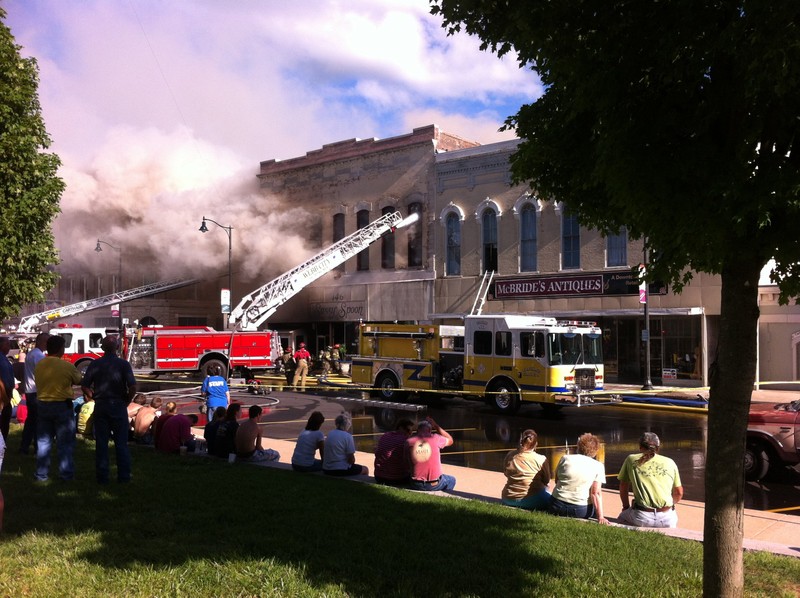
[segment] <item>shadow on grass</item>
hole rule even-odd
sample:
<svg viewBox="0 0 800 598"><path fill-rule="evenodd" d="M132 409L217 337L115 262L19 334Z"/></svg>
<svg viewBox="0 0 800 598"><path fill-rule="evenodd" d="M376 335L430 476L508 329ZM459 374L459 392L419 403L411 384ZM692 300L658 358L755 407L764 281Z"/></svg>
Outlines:
<svg viewBox="0 0 800 598"><path fill-rule="evenodd" d="M265 467L233 465L215 459L160 455L147 448L133 447L134 477L132 484L99 486L94 481L92 445L79 442L76 454L77 480L66 484L55 480L41 485L33 482L34 458L7 454L2 480L6 503L6 539L35 531L61 536L87 531L97 533L100 541L80 555L88 562L113 570L145 564L157 569L203 559L225 568L247 560L268 560L301 568L304 576L315 588L333 583L349 594L505 595L552 587L565 572L563 558L571 549L565 544L554 554L552 540L541 541L542 517L492 505L423 495L400 490ZM17 446L18 438L10 438L9 446Z"/></svg>

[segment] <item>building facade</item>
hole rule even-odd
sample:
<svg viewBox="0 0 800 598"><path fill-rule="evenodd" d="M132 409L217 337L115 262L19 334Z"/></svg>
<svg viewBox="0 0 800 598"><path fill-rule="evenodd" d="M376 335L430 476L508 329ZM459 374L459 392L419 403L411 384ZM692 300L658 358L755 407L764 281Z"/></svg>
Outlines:
<svg viewBox="0 0 800 598"><path fill-rule="evenodd" d="M304 206L317 221L306 236L319 252L389 212L420 215L417 223L385 236L290 299L262 326L279 330L289 344L305 341L313 352L337 343L353 350L360 321L415 322L436 320L453 323L467 313L525 313L596 322L603 330L605 371L608 382L646 383L648 353L653 385L706 386L717 343L720 309L720 278L698 272L679 295L664 284L651 284L647 290L647 319L637 277L638 268L645 260L641 241L628 239L625 229L609 237L579 223L563 203L538 197L533 189L511 183L509 160L519 140L481 145L429 125L389 139L346 140L329 144L293 159L261 161L257 177L263 198L289 206ZM759 380L786 382L800 379L800 308L778 305L776 288L765 281L760 289ZM160 323L224 326L219 309L219 289L225 281L215 279L124 304L123 311L130 322L150 318ZM62 305L117 291L115 280L66 277L53 294ZM97 310L78 319L86 326L114 325L113 315ZM266 281L242 281L235 270L233 281L234 296L239 297Z"/></svg>

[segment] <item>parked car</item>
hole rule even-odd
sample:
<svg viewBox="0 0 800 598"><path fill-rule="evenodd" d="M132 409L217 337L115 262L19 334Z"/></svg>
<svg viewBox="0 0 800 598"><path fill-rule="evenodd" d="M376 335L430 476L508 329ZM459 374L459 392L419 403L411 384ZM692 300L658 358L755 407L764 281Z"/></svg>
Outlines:
<svg viewBox="0 0 800 598"><path fill-rule="evenodd" d="M764 403L753 404L750 409L747 433L747 444L745 456L745 475L748 480L759 480L766 476L769 470L800 463L800 399L791 402L778 404Z"/></svg>

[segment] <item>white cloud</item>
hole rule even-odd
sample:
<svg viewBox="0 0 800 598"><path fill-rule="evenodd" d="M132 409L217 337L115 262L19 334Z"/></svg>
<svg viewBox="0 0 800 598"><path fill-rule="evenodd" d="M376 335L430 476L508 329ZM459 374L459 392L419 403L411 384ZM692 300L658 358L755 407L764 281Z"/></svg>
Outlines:
<svg viewBox="0 0 800 598"><path fill-rule="evenodd" d="M510 113L542 93L537 79L514 62L480 51L478 41L465 35L449 37L430 13L427 0L329 0L309 2L186 0L129 0L125 2L42 0L6 0L7 22L25 54L36 57L40 66L40 97L46 124L64 164L63 175L68 184L55 234L67 268L96 270L99 257L90 251L97 236L123 245L132 265L156 263L164 276L181 267L195 272L216 264L224 270L225 232L192 239L202 214L234 226L234 253L239 268L254 276L286 265L275 252L274 235L300 247L302 239L292 233L303 213L254 212L258 163L269 158L285 159L345 138L393 137L433 122L452 134L485 143L511 137L496 131Z"/></svg>

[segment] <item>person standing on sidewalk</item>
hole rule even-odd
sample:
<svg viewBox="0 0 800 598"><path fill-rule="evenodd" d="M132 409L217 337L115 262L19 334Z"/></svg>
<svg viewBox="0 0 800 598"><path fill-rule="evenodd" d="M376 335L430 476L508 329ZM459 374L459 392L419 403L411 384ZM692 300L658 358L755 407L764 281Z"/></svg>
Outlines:
<svg viewBox="0 0 800 598"><path fill-rule="evenodd" d="M114 439L118 481L122 483L129 482L131 478L131 459L128 445L129 423L127 407L136 393L136 382L130 363L118 357L119 337L115 335L108 335L102 340L101 347L104 353L102 357L92 362L88 367L81 383L84 396L93 398L95 402L94 421L96 479L98 483L104 484L109 482L109 461L108 446L110 438Z"/></svg>
<svg viewBox="0 0 800 598"><path fill-rule="evenodd" d="M36 365L45 357L45 352L50 334L46 332L42 332L37 335L35 339L35 345L33 349L27 353L25 360L25 394L27 410L27 416L24 424L19 452L23 454L28 454L31 445L34 441L36 437L36 427L38 419L38 411L37 388L34 374Z"/></svg>
<svg viewBox="0 0 800 598"><path fill-rule="evenodd" d="M73 364L63 359L66 344L64 336L52 335L47 341L47 356L36 365L35 378L39 411L36 430L37 438L37 463L35 477L36 481L44 481L48 479L51 458L52 440L55 436L59 463L59 478L65 482L74 479L74 449L76 441L76 423L73 408L73 386L81 383L81 374Z"/></svg>
<svg viewBox="0 0 800 598"><path fill-rule="evenodd" d="M453 439L451 435L434 421L431 417L417 422L417 434L407 439L407 455L409 460L411 477L410 488L415 490L426 491L450 491L454 489L456 484L456 477L442 473L440 450L453 444Z"/></svg>
<svg viewBox="0 0 800 598"><path fill-rule="evenodd" d="M642 452L628 456L623 464L618 477L619 483L619 492L623 509L618 519L622 523L639 527L666 528L676 528L678 519L674 506L683 498L683 489L677 465L672 459L659 455L660 439L655 433L647 432L640 437L639 445ZM629 503L629 494L633 491L633 503Z"/></svg>

